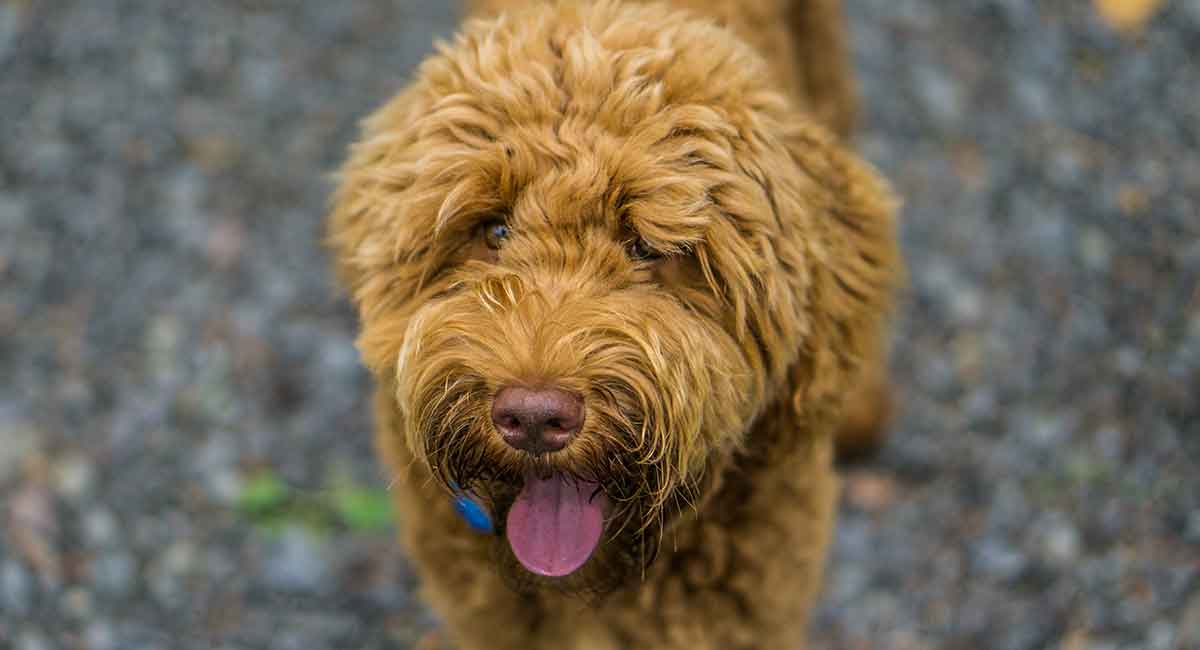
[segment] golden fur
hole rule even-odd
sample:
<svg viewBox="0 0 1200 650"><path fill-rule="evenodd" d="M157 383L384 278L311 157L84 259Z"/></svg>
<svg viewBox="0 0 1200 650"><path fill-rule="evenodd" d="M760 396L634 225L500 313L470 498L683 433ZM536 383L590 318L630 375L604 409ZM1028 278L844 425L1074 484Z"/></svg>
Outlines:
<svg viewBox="0 0 1200 650"><path fill-rule="evenodd" d="M344 169L329 226L339 274L360 312L362 355L376 378L377 446L392 473L405 546L420 575L425 598L445 623L442 644L460 649L781 648L802 646L808 610L817 591L833 516L836 487L831 461L836 431L848 401L858 428L879 428L884 327L899 269L891 196L880 178L841 143L854 115L837 0L679 0L669 3L479 1L460 35L423 64L411 85L369 119ZM516 569L502 538L472 533L453 511L448 489L451 482L479 494L499 521L530 470L560 472L599 482L612 505L602 546L580 572L564 580L537 579ZM585 428L568 448L535 460L501 442L488 417L492 395L509 383L560 386L584 396ZM512 234L500 245L486 246L480 225L501 220Z"/></svg>

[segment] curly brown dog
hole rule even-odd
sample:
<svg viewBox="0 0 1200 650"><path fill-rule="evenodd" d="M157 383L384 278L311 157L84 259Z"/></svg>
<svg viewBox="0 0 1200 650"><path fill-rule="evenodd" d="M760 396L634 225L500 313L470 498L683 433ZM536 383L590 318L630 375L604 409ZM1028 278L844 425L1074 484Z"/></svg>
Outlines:
<svg viewBox="0 0 1200 650"><path fill-rule="evenodd" d="M834 442L841 424L868 435L879 428L884 410L883 333L899 269L891 195L874 171L848 151L842 139L852 124L853 100L837 0L677 0L671 3L490 1L479 2L461 34L423 64L412 83L369 120L344 169L329 228L340 275L361 315L360 349L376 380L377 443L393 476L403 540L423 583L424 596L446 626L428 646L483 650L665 648L799 648L821 574L835 509Z"/></svg>

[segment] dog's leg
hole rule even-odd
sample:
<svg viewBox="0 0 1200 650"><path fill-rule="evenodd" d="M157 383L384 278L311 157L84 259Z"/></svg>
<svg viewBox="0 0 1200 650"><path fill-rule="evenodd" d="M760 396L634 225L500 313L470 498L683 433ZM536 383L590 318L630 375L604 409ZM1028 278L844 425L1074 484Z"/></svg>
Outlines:
<svg viewBox="0 0 1200 650"><path fill-rule="evenodd" d="M892 417L894 408L888 370L887 345L877 340L870 348L868 357L864 359L858 379L847 397L843 407L841 424L838 430L836 442L838 461L845 462L858 460L877 452L886 441L887 429Z"/></svg>
<svg viewBox="0 0 1200 650"><path fill-rule="evenodd" d="M841 0L789 0L788 20L796 53L800 89L819 120L844 138L850 135L855 125L857 110L857 99L846 42L846 36Z"/></svg>

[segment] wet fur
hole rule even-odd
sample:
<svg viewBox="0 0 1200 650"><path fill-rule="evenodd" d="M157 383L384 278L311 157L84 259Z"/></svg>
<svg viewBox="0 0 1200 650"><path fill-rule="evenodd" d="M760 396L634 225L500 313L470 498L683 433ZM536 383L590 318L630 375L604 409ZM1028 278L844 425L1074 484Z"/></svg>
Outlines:
<svg viewBox="0 0 1200 650"><path fill-rule="evenodd" d="M831 532L836 484L831 461L840 422L879 422L886 393L882 364L884 328L899 270L890 193L878 176L843 144L855 114L836 0L678 0L674 3L489 1L477 2L461 34L423 64L411 85L369 119L343 170L329 226L340 278L361 313L360 348L376 379L377 446L392 474L405 547L422 578L424 596L445 623L445 646L472 649L779 648L800 646ZM535 579L515 564L503 538L473 534L453 511L447 486L462 485L487 501L500 525L526 474L551 470L598 482L612 504L600 549L580 573L560 581ZM489 423L491 396L507 383L560 385L585 397L585 429L567 449L536 461L504 445ZM480 224L504 218L514 233L498 252L480 246ZM628 243L638 237L663 257L631 259Z"/></svg>

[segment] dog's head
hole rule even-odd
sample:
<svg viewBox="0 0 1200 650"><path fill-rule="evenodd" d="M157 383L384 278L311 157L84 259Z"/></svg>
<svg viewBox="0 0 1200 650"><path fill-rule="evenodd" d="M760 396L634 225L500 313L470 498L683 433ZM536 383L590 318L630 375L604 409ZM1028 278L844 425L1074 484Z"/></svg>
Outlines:
<svg viewBox="0 0 1200 650"><path fill-rule="evenodd" d="M361 351L383 388L393 395L403 442L441 481L485 498L517 557L532 573L555 576L571 573L602 547L592 563L639 567L650 558L662 526L699 498L746 443L752 423L770 404L787 403L811 426L832 411L886 310L896 258L889 195L877 177L775 88L759 56L718 26L656 6L623 7L603 2L592 6L543 6L518 16L476 22L422 65L413 84L366 122L365 133L345 167L330 226L340 274L362 315Z"/></svg>

